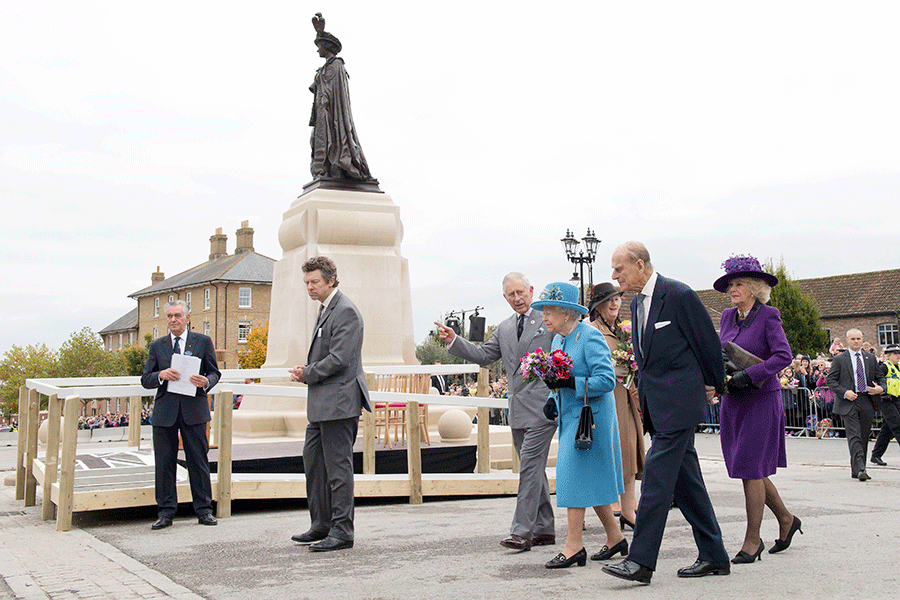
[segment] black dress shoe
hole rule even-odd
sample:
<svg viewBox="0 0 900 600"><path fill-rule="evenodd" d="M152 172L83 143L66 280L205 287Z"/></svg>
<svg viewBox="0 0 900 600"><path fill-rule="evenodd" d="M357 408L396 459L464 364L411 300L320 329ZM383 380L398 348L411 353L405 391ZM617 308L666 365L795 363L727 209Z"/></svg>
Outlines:
<svg viewBox="0 0 900 600"><path fill-rule="evenodd" d="M567 568L576 563L582 567L586 565L587 557L586 549L582 548L582 549L567 559L561 552L545 564L545 567L549 569L556 569Z"/></svg>
<svg viewBox="0 0 900 600"><path fill-rule="evenodd" d="M752 563L757 560L761 560L761 554L764 549L764 543L761 541L755 553L751 554L740 550L737 555L730 561L734 564L741 564Z"/></svg>
<svg viewBox="0 0 900 600"><path fill-rule="evenodd" d="M798 531L803 534L801 527L801 520L794 515L792 524L786 537L786 540L776 539L773 546L769 551L770 554L777 553L787 549L791 544L792 539L795 533Z"/></svg>
<svg viewBox="0 0 900 600"><path fill-rule="evenodd" d="M630 521L625 517L623 515L619 515L620 530L625 531L626 526L633 530L634 530L634 523Z"/></svg>
<svg viewBox="0 0 900 600"><path fill-rule="evenodd" d="M309 544L323 540L327 537L327 533L320 533L310 530L303 533L293 535L290 539L301 544Z"/></svg>
<svg viewBox="0 0 900 600"><path fill-rule="evenodd" d="M342 540L338 538L330 536L328 536L321 540L309 546L309 550L313 552L325 552L352 548L354 544L353 540Z"/></svg>
<svg viewBox="0 0 900 600"><path fill-rule="evenodd" d="M556 536L551 534L534 534L531 541L532 546L555 545L556 541Z"/></svg>
<svg viewBox="0 0 900 600"><path fill-rule="evenodd" d="M881 466L887 466L887 463L880 458L873 455L870 460L871 463Z"/></svg>
<svg viewBox="0 0 900 600"><path fill-rule="evenodd" d="M501 540L500 545L516 550L523 551L529 551L532 545L531 541L519 535L511 534L508 538Z"/></svg>
<svg viewBox="0 0 900 600"><path fill-rule="evenodd" d="M605 545L602 548L598 553L594 554L590 557L592 561L598 561L610 559L620 552L623 557L628 555L628 543L626 539L623 539L611 548Z"/></svg>
<svg viewBox="0 0 900 600"><path fill-rule="evenodd" d="M859 481L864 482L872 478L867 474L865 470L860 470L857 477Z"/></svg>
<svg viewBox="0 0 900 600"><path fill-rule="evenodd" d="M693 565L678 570L677 575L680 577L700 577L708 575L726 575L730 574L730 565L728 562L718 563L714 563L698 559Z"/></svg>
<svg viewBox="0 0 900 600"><path fill-rule="evenodd" d="M208 514L198 515L198 523L207 526L216 526L218 522L216 518L210 513L206 513Z"/></svg>
<svg viewBox="0 0 900 600"><path fill-rule="evenodd" d="M158 530L166 528L173 524L172 518L168 517L159 517L158 520L151 525L151 530Z"/></svg>
<svg viewBox="0 0 900 600"><path fill-rule="evenodd" d="M650 569L632 561L627 559L618 564L612 565L603 565L602 570L606 573L619 578L647 585L651 582L653 571Z"/></svg>

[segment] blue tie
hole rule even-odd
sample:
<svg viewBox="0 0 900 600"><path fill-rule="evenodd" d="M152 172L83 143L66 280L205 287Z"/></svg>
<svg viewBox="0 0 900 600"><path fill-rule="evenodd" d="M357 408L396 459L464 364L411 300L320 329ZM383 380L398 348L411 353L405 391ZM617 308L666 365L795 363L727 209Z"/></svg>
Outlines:
<svg viewBox="0 0 900 600"><path fill-rule="evenodd" d="M173 354L179 354L181 353L179 345L180 337L176 337L173 349Z"/></svg>
<svg viewBox="0 0 900 600"><path fill-rule="evenodd" d="M858 393L866 393L865 370L861 358L861 353L857 351L856 356L856 384Z"/></svg>
<svg viewBox="0 0 900 600"><path fill-rule="evenodd" d="M636 329L638 333L638 349L643 357L642 347L644 334L645 316L644 302L645 295L639 292L635 297L637 303L636 308Z"/></svg>

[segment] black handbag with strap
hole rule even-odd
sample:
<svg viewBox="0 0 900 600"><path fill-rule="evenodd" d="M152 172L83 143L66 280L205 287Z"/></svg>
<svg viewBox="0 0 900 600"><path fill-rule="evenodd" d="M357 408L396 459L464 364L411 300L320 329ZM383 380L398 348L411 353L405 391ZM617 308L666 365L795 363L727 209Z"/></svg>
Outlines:
<svg viewBox="0 0 900 600"><path fill-rule="evenodd" d="M585 381L585 387L584 404L581 411L577 428L575 434L575 448L581 450L587 450L591 448L593 440L594 419L592 410L588 402L588 390L587 381Z"/></svg>

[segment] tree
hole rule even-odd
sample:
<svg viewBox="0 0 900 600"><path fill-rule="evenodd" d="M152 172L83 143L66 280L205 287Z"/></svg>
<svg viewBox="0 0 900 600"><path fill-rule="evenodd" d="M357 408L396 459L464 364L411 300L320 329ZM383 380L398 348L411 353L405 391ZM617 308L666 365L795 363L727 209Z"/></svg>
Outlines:
<svg viewBox="0 0 900 600"><path fill-rule="evenodd" d="M781 315L786 336L793 353L801 353L813 356L827 347L829 340L828 332L820 324L820 311L814 299L802 291L797 283L792 281L781 258L777 267L773 265L772 259L768 259L764 269L779 279L778 285L773 288L769 304L779 309Z"/></svg>
<svg viewBox="0 0 900 600"><path fill-rule="evenodd" d="M127 346L119 351L125 364L125 374L131 376L138 376L142 375L144 366L146 362L149 352L149 347L152 341L152 335L146 333L144 346L134 345L136 346Z"/></svg>
<svg viewBox="0 0 900 600"><path fill-rule="evenodd" d="M103 349L102 338L86 326L81 331L72 333L69 339L61 346L56 363L55 376L63 378L116 376L124 375L128 370L123 356L117 352L109 352Z"/></svg>
<svg viewBox="0 0 900 600"><path fill-rule="evenodd" d="M47 378L54 374L57 359L56 354L44 344L28 345L24 348L14 345L4 355L3 359L0 363L0 410L7 419L11 413L18 413L18 401L19 387L24 385L26 379Z"/></svg>
<svg viewBox="0 0 900 600"><path fill-rule="evenodd" d="M416 357L422 365L433 364L439 362L443 364L464 364L465 361L453 355L446 349L446 345L439 339L435 333L430 333L426 339L416 347ZM493 379L499 378L503 373L503 369L502 360L498 360L488 366L490 374ZM488 327L485 333L485 343L490 340L496 330L497 326L493 325ZM482 345L482 342L472 342L477 345Z"/></svg>
<svg viewBox="0 0 900 600"><path fill-rule="evenodd" d="M260 326L254 327L247 336L246 346L238 352L238 363L242 369L252 369L259 368L265 363L267 351L268 323Z"/></svg>

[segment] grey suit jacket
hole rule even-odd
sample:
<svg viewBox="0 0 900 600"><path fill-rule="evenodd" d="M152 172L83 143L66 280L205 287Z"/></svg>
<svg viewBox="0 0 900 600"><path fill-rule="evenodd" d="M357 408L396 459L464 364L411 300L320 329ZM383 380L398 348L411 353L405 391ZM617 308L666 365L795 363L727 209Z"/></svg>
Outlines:
<svg viewBox="0 0 900 600"><path fill-rule="evenodd" d="M843 395L849 390L855 390L855 371L851 362L851 352L847 350L834 358L827 377L828 387L835 393L835 400L833 410L834 414L843 415L848 414L854 401L846 400ZM863 352L862 355L867 385L872 386L878 385L886 389L886 381L874 355L868 352ZM880 409L880 394L870 395L866 394L872 401L875 409Z"/></svg>
<svg viewBox="0 0 900 600"><path fill-rule="evenodd" d="M318 326L313 333L306 366L303 373L308 385L307 417L310 422L316 422L358 417L363 407L369 411L368 391L362 366L363 320L358 308L341 292L337 290L328 308L323 313Z"/></svg>
<svg viewBox="0 0 900 600"><path fill-rule="evenodd" d="M543 412L543 407L549 397L550 391L543 382L526 382L521 374L520 367L521 358L539 348L549 353L554 335L547 330L542 320L542 312L534 309L526 320L520 340L516 335L516 327L518 314L514 314L499 324L492 337L480 347L457 335L449 349L450 353L463 359L483 366L502 358L508 381L509 411L508 421L511 427L517 429L523 429L549 424Z"/></svg>

